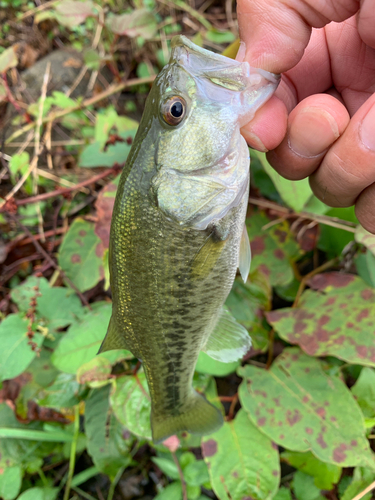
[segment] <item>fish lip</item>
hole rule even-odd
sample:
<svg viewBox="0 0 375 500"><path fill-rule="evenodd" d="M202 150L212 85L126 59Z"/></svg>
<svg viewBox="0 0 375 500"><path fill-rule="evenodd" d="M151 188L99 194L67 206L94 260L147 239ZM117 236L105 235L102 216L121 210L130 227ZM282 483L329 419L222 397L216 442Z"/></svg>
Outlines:
<svg viewBox="0 0 375 500"><path fill-rule="evenodd" d="M216 72L222 70L227 73L229 68L238 70L242 69L244 78L247 79L257 73L266 80L276 85L280 82L281 75L269 72L260 68L251 67L248 62L240 62L217 53L205 49L194 44L190 39L183 35L176 35L171 42L171 54L170 63L176 62L186 70L196 76L207 76L210 71L207 67L199 67L197 64L197 59L192 60L191 56L198 56L198 60L204 58L204 63L213 62L213 68Z"/></svg>

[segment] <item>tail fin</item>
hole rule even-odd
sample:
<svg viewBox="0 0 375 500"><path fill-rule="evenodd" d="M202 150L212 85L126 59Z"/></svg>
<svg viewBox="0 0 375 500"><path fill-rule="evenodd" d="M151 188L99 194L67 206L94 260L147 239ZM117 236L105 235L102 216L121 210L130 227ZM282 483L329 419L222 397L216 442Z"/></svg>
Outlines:
<svg viewBox="0 0 375 500"><path fill-rule="evenodd" d="M223 417L219 409L212 405L202 396L195 392L190 397L188 402L189 406L188 410L178 415L159 415L156 419L152 413L151 418L151 422L153 441L159 443L180 431L186 431L193 434L203 435L212 433L218 429L223 423Z"/></svg>

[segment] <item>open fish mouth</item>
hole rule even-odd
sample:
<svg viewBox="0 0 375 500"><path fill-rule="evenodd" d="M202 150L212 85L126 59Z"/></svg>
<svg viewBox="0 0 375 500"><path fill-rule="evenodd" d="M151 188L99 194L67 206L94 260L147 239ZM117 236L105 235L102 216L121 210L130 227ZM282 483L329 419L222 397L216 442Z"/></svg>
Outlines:
<svg viewBox="0 0 375 500"><path fill-rule="evenodd" d="M197 46L185 36L180 35L172 38L172 49L170 63L176 64L180 66L200 83L203 90L206 86L206 91L212 101L222 102L227 101L229 105L243 108L240 113L240 121L244 124L253 118L252 109L257 109L273 95L280 81L281 76L258 68L253 68L246 62L240 62ZM216 87L216 92L212 87L213 83ZM241 115L244 117L241 121Z"/></svg>

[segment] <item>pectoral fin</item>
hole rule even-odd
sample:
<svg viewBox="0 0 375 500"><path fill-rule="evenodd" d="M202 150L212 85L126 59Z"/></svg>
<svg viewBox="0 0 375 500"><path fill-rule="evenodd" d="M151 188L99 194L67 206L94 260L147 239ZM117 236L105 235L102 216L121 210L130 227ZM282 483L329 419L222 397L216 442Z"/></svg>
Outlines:
<svg viewBox="0 0 375 500"><path fill-rule="evenodd" d="M240 273L243 280L246 283L250 271L251 259L251 251L248 233L247 231L246 224L244 224L243 230L240 243L239 268Z"/></svg>
<svg viewBox="0 0 375 500"><path fill-rule="evenodd" d="M107 333L104 339L98 352L98 354L104 352L112 350L121 349L131 350L126 344L124 337L118 330L116 326L116 322L114 320L112 315L108 328Z"/></svg>
<svg viewBox="0 0 375 500"><path fill-rule="evenodd" d="M217 261L223 250L224 245L227 244L225 240L215 240L211 234L195 256L192 265L192 272L195 277L202 277L208 276L214 267Z"/></svg>
<svg viewBox="0 0 375 500"><path fill-rule="evenodd" d="M236 320L225 306L223 306L220 317L206 344L202 350L215 360L228 363L231 362L236 361L244 356L249 350L251 346L251 339L246 329L240 324Z"/></svg>

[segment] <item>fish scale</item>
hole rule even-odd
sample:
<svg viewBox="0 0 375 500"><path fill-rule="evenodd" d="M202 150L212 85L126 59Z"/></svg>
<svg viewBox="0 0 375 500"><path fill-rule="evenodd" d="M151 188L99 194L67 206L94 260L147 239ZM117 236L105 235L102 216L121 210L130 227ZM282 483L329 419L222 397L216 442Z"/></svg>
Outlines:
<svg viewBox="0 0 375 500"><path fill-rule="evenodd" d="M247 147L239 132L241 117L245 120L271 95L278 84L274 77L258 79L258 88L251 86L248 63L238 63L195 46L184 37L177 37L172 43L171 61L158 76L149 95L141 122L119 184L112 218L109 255L113 308L111 320L101 351L117 348L126 348L142 361L151 397L151 424L154 441L158 442L179 431L207 434L218 428L224 422L220 411L193 390L192 381L197 358L203 348L216 359L232 360L242 356L250 346L249 334L222 307L233 283L237 268L247 277L250 253L246 251L245 263L241 264L240 249L244 236L248 246L247 232L243 230L248 200L249 164ZM169 126L161 112L164 102L174 102L175 96L185 105L185 119L174 127ZM202 61L210 65L211 76L197 75L202 69ZM243 108L246 95L251 89L248 110Z"/></svg>

